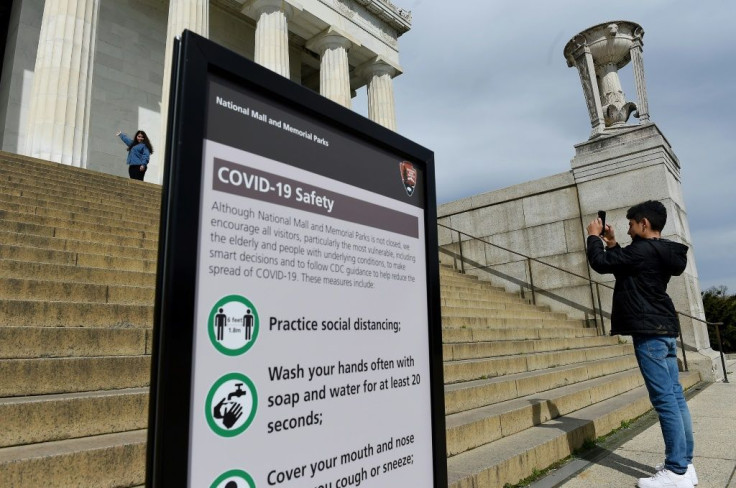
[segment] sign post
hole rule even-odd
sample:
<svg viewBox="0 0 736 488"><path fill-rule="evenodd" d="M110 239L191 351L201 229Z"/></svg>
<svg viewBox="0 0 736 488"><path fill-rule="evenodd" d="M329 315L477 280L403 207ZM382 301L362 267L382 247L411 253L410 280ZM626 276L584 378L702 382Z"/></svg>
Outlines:
<svg viewBox="0 0 736 488"><path fill-rule="evenodd" d="M179 45L166 177L162 212L147 472L147 485L225 488L285 487L446 487L446 477L441 344L433 153L302 87L186 30Z"/></svg>

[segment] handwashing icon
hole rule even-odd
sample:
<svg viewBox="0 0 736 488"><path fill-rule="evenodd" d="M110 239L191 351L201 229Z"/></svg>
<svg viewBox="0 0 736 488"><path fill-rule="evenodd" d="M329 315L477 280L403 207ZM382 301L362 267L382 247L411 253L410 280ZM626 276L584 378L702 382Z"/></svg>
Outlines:
<svg viewBox="0 0 736 488"><path fill-rule="evenodd" d="M236 401L232 401L233 397L239 397L244 396L248 393L242 389L243 383L236 383L235 385L236 389L227 395L227 402L230 404L225 410L223 414L222 407L224 407L226 402L226 398L223 397L215 406L213 410L213 419L222 419L222 422L225 428L230 429L238 420L242 415L243 407Z"/></svg>

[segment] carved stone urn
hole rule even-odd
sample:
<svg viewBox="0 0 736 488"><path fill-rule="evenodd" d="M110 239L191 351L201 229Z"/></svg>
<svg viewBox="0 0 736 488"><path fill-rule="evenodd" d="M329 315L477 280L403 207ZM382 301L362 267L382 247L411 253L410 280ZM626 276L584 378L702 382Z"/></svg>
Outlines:
<svg viewBox="0 0 736 488"><path fill-rule="evenodd" d="M577 67L580 77L593 128L592 137L596 137L606 132L624 126L632 114L640 119L641 124L649 121L644 79L642 51L644 30L638 24L627 21L613 21L599 24L585 30L572 38L563 49L569 67ZM617 72L633 60L634 75L639 103L627 102Z"/></svg>

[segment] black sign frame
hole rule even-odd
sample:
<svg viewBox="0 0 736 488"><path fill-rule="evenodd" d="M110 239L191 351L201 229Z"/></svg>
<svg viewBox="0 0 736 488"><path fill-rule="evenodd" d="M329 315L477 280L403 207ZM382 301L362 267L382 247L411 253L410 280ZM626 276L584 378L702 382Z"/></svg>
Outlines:
<svg viewBox="0 0 736 488"><path fill-rule="evenodd" d="M159 249L153 337L146 476L147 487L188 486L188 476L193 352L193 338L200 210L202 159L206 125L208 76L213 75L258 93L325 123L337 130L418 164L424 176L417 185L425 198L424 215L427 286L429 357L434 488L445 488L447 484L444 395L438 259L435 253L437 249L435 176L433 152L325 98L190 31L184 31L174 47L159 236Z"/></svg>

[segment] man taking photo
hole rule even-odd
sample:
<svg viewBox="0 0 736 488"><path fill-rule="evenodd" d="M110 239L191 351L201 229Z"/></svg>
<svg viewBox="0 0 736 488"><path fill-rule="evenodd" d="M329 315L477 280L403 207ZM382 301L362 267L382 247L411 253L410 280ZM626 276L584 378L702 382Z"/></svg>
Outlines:
<svg viewBox="0 0 736 488"><path fill-rule="evenodd" d="M628 234L633 242L624 249L617 244L613 227L603 224L599 217L587 226L587 257L592 269L601 274L612 273L616 279L613 296L611 319L611 335L631 335L637 361L652 403L658 415L665 445L665 460L653 477L638 479L638 488L691 488L699 482L692 463L694 448L690 413L680 384L676 352L676 339L679 329L678 317L671 299L665 291L671 277L680 275L685 269L687 262L687 246L660 237L667 218L666 208L661 202L649 200L631 207L626 214L629 224Z"/></svg>

